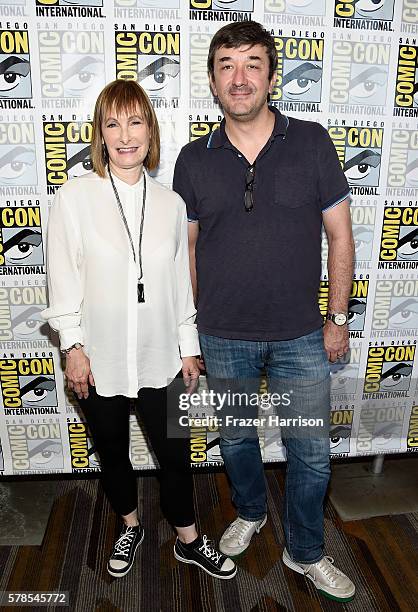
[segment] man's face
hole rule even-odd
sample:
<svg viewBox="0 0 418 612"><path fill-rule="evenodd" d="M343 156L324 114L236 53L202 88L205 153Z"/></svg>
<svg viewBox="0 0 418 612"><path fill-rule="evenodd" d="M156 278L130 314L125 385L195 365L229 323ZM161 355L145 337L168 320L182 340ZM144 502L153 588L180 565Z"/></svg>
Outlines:
<svg viewBox="0 0 418 612"><path fill-rule="evenodd" d="M211 87L214 94L219 100L226 115L233 119L243 122L253 120L266 105L268 95L271 91L274 83L275 76L269 81L269 61L265 46L259 44L250 47L246 45L235 48L220 47L215 53L214 60L214 76L210 78Z"/></svg>

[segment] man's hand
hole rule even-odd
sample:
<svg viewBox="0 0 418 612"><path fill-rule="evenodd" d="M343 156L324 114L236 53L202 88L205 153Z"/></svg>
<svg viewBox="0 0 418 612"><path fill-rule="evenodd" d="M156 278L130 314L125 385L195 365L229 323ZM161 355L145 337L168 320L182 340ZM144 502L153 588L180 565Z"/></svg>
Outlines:
<svg viewBox="0 0 418 612"><path fill-rule="evenodd" d="M65 378L66 376L68 389L74 391L79 399L88 399L88 381L93 387L95 384L94 379L90 367L90 361L81 348L78 349L74 348L67 354L66 359Z"/></svg>
<svg viewBox="0 0 418 612"><path fill-rule="evenodd" d="M323 328L324 340L324 345L329 361L334 362L348 352L349 348L349 336L347 324L342 326L338 326L331 321L327 320Z"/></svg>
<svg viewBox="0 0 418 612"><path fill-rule="evenodd" d="M198 380L200 375L200 371L197 358L193 356L194 357L186 357L182 358L182 372L184 383L186 388L186 392L189 394L193 393L197 388L198 384Z"/></svg>

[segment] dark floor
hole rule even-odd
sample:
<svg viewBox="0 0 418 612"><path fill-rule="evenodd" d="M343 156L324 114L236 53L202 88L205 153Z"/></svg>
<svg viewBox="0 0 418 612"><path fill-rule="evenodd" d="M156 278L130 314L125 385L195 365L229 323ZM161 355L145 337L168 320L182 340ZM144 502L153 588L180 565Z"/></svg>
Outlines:
<svg viewBox="0 0 418 612"><path fill-rule="evenodd" d="M158 612L245 612L346 610L364 612L416 611L418 598L418 512L342 522L329 500L326 507L325 529L327 553L335 558L336 564L353 578L357 589L356 599L342 605L323 598L305 578L290 571L281 562L283 535L280 518L285 465L266 469L269 521L246 554L237 559L239 570L235 579L227 581L213 579L195 568L178 563L172 555L173 533L159 512L158 485L155 476L139 474L138 483L139 506L146 533L133 570L123 579L113 579L105 572L106 562L119 526L96 479L79 481L71 479L48 482L19 482L20 492L16 495L14 513L7 515L7 503L13 496L4 481L0 484L1 532L7 532L16 539L0 546L0 590L69 591L71 610L86 612L92 610ZM218 538L235 513L230 501L228 483L223 472L209 474L195 473L197 517L202 531ZM33 544L37 534L34 525L47 506L48 488L54 499L44 538L40 544ZM409 457L403 471L417 472L418 457ZM16 545L17 538L26 534L32 539L32 545ZM33 517L28 521L22 519L31 512Z"/></svg>

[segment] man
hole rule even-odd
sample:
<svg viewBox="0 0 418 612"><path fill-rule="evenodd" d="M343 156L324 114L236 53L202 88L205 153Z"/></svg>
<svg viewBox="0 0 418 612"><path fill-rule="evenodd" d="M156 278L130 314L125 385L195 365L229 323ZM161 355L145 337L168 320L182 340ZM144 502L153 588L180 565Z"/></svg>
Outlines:
<svg viewBox="0 0 418 612"><path fill-rule="evenodd" d="M353 245L349 207L349 188L330 138L320 124L288 118L267 104L274 85L277 57L273 38L256 22L231 23L215 33L209 49L208 69L211 88L223 108L224 118L218 130L185 146L177 159L173 187L187 202L189 221L189 246L192 281L197 300L200 343L210 386L217 390L233 389L248 394L258 390L260 372L266 368L270 390L290 393L292 403L278 407L286 417L319 416L325 424L308 431L292 426L282 428L282 438L288 456L283 518L286 543L282 562L295 571L306 575L323 594L344 602L354 597L355 586L323 553L323 502L330 474L328 425L330 405L329 362L339 359L348 349L347 308L353 269ZM243 552L266 522L266 493L262 460L255 427L222 427L220 444L238 516L221 537L220 548L228 556ZM320 255L322 222L328 237L329 313L323 329L317 299L321 267ZM235 415L255 415L253 407L227 407Z"/></svg>

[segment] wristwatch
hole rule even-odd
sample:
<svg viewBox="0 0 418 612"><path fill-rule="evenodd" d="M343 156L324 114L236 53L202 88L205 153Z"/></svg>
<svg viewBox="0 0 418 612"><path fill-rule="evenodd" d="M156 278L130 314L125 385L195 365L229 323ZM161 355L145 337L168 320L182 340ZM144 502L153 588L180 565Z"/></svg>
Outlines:
<svg viewBox="0 0 418 612"><path fill-rule="evenodd" d="M346 324L348 318L346 313L327 313L326 318L327 320L331 320L332 322L338 326L342 326Z"/></svg>
<svg viewBox="0 0 418 612"><path fill-rule="evenodd" d="M68 355L72 349L76 349L77 350L85 346L78 342L74 344L66 349L61 349L61 352L64 354Z"/></svg>

